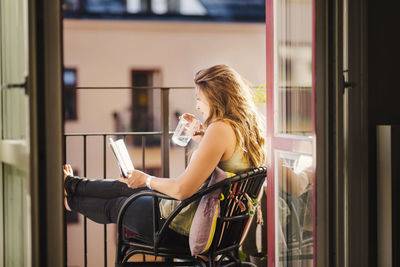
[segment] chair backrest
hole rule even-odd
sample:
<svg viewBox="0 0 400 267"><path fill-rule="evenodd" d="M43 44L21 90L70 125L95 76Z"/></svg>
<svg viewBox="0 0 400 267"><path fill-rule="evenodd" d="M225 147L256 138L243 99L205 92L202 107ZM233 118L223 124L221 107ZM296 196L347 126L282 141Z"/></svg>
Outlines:
<svg viewBox="0 0 400 267"><path fill-rule="evenodd" d="M261 167L259 168L253 169L240 174L232 178L232 182L229 187L223 190L223 194L226 198L221 203L221 208L220 217L217 223L216 233L213 240L212 249L216 252L234 246L239 246L241 239L246 228L250 222L252 217L249 213L248 202L248 197L255 201L259 195L259 194L266 177L267 172L266 167Z"/></svg>

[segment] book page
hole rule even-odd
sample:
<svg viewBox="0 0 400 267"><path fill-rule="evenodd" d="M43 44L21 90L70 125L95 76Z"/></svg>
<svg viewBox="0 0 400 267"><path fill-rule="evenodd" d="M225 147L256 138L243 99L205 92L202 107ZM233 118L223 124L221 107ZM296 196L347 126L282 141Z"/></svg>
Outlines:
<svg viewBox="0 0 400 267"><path fill-rule="evenodd" d="M113 152L119 166L121 170L123 177L127 178L128 176L128 171L130 170L134 170L134 168L127 149L126 147L123 139L120 139L114 142L114 141L111 137L110 140L110 146Z"/></svg>
<svg viewBox="0 0 400 267"><path fill-rule="evenodd" d="M115 142L118 148L118 150L120 154L125 167L128 171L130 170L134 170L134 167L132 162L128 151L124 141L123 139L120 139Z"/></svg>

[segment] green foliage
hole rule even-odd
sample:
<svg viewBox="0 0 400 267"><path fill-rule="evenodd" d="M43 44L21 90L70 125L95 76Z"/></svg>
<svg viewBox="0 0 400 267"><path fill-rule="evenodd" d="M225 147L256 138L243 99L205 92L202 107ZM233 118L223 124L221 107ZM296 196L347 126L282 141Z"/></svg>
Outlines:
<svg viewBox="0 0 400 267"><path fill-rule="evenodd" d="M248 258L246 253L245 253L241 250L239 250L239 257L240 261L245 262L243 261L247 261L247 257Z"/></svg>
<svg viewBox="0 0 400 267"><path fill-rule="evenodd" d="M254 103L257 105L265 104L267 99L266 92L266 86L267 85L263 84L259 86L258 87L255 91L253 98Z"/></svg>

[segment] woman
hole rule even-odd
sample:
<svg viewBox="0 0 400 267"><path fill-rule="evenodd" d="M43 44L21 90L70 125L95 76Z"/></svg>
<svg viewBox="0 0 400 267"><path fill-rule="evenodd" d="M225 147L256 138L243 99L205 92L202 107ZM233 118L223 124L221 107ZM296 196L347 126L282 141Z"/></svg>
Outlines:
<svg viewBox="0 0 400 267"><path fill-rule="evenodd" d="M196 99L196 108L202 115L204 122L192 138L199 144L184 172L177 177L168 179L154 177L137 170L132 171L130 177L117 180L90 180L73 176L72 169L68 164L64 168L65 175L66 207L75 210L100 223L115 223L120 209L127 197L141 189L147 187L179 200L186 199L198 191L217 166L226 171L236 173L254 167L262 166L265 160L263 126L257 113L248 84L237 72L227 65L218 65L199 71L196 75L194 80L196 87L195 91ZM148 197L141 197L128 208L125 218L124 225L137 234L150 241L152 240L152 210L152 199ZM182 210L170 225L170 235L182 240L187 239L193 217L197 207L196 202ZM164 200L160 202L160 211L163 218L167 217L176 205L176 201ZM197 120L194 115L184 114L185 118L189 120Z"/></svg>

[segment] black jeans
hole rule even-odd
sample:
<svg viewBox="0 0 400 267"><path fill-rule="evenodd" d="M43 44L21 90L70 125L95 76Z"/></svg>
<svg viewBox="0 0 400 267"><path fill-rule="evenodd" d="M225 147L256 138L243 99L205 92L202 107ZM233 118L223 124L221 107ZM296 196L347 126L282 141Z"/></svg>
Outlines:
<svg viewBox="0 0 400 267"><path fill-rule="evenodd" d="M68 203L71 209L84 215L95 222L104 224L117 222L119 211L127 198L133 194L146 188L140 188L134 189L130 188L124 183L114 180L91 180L86 178L67 176L64 186L66 190ZM123 225L146 241L153 242L153 201L151 196L144 196L136 199L128 208L124 217ZM167 239L174 242L183 243L180 245L186 245L188 237L181 235L170 229L167 232ZM158 218L160 226L164 219Z"/></svg>

